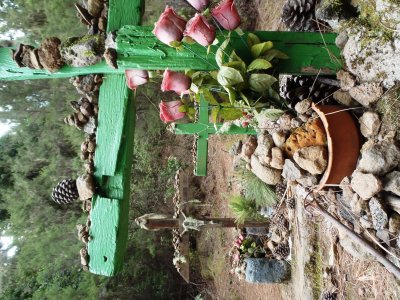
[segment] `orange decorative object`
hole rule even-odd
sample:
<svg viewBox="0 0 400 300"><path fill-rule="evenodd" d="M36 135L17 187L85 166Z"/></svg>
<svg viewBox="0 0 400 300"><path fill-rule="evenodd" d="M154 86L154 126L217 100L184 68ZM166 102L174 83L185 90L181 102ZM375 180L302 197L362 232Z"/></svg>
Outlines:
<svg viewBox="0 0 400 300"><path fill-rule="evenodd" d="M318 191L330 184L339 184L343 178L352 174L356 167L361 147L360 134L358 125L352 116L348 111L343 111L342 107L334 105L317 105L313 104L312 107L314 111L318 114L324 126L326 132L329 157L327 168L317 188Z"/></svg>

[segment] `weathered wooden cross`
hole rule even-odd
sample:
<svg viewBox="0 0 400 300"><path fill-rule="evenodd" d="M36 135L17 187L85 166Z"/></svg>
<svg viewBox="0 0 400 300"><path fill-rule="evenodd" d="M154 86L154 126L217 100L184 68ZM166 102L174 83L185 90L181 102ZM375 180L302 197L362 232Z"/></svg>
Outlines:
<svg viewBox="0 0 400 300"><path fill-rule="evenodd" d="M103 62L93 66L80 68L64 67L55 73L25 68L18 68L11 58L9 48L0 48L0 80L17 80L63 78L96 73L106 75L100 90L96 153L95 158L95 178L101 192L93 197L92 202L90 235L91 239L88 245L89 259L89 271L96 274L111 276L115 274L122 268L128 236L128 220L133 143L135 124L135 93L128 89L125 82L124 71L130 69L160 70L167 68L171 70L211 70L216 69L215 57L207 54L206 48L198 45L187 45L189 51L179 52L159 42L151 32L152 28L135 26L140 24L144 0L109 0L108 32L117 32L118 69L112 69ZM285 32L255 32L262 41L273 41L275 48L288 54L290 59L279 63L275 72L290 74L334 74L340 66L336 58L340 54L334 43L335 34ZM198 175L206 176L207 152L207 135L215 133L214 124L210 124L204 98L200 107L200 119L198 124L183 124L176 127L176 134L196 134L200 136L198 144L198 165L196 169ZM243 53L244 45L234 33L231 44L238 53ZM237 128L228 133L254 133L247 129ZM218 46L214 46L214 52Z"/></svg>

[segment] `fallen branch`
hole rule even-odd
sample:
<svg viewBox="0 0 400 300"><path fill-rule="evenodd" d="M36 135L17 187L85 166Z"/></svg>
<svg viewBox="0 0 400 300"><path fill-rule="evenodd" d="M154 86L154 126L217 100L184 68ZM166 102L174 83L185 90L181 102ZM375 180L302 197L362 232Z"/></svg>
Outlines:
<svg viewBox="0 0 400 300"><path fill-rule="evenodd" d="M339 229L343 230L346 234L356 242L367 252L374 258L379 262L400 281L400 269L375 249L367 242L357 234L353 231L348 228L315 202L314 202L312 206L319 210L320 214L324 216L326 220L330 221L333 225Z"/></svg>

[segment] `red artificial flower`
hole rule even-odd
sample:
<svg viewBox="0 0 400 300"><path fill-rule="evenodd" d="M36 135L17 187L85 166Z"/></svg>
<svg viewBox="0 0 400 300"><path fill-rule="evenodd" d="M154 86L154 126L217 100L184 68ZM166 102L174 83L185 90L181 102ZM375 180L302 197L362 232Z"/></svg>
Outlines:
<svg viewBox="0 0 400 300"><path fill-rule="evenodd" d="M229 30L233 30L237 28L240 24L241 23L241 19L238 12L233 0L222 0L214 9L213 8L211 13L212 15L224 29Z"/></svg>
<svg viewBox="0 0 400 300"><path fill-rule="evenodd" d="M182 107L182 103L179 99L174 101L166 102L165 101L161 101L159 105L160 111L160 119L165 123L171 122L182 118L185 117L186 113L184 112L180 112L179 109L181 105Z"/></svg>
<svg viewBox="0 0 400 300"><path fill-rule="evenodd" d="M185 36L188 36L194 40L201 45L206 47L210 45L214 42L216 34L215 29L211 24L209 24L205 17L197 13L193 18L189 20L186 26L184 33Z"/></svg>
<svg viewBox="0 0 400 300"><path fill-rule="evenodd" d="M147 83L149 79L149 76L148 71L144 70L138 70L134 69L132 70L126 70L125 72L126 80L127 84L130 89L134 90L138 87L137 86Z"/></svg>
<svg viewBox="0 0 400 300"><path fill-rule="evenodd" d="M179 72L175 72L168 70L166 70L163 75L163 79L161 87L161 90L164 92L169 91L173 91L180 95L189 93L189 89L191 84L191 80L188 76L183 73Z"/></svg>
<svg viewBox="0 0 400 300"><path fill-rule="evenodd" d="M161 15L155 25L153 32L160 41L170 46L172 42L177 41L181 41L183 37L183 32L186 26L186 22L183 18L176 14L172 8L167 6L165 10Z"/></svg>
<svg viewBox="0 0 400 300"><path fill-rule="evenodd" d="M198 11L202 11L206 8L208 7L210 0L187 0L187 2L191 5Z"/></svg>

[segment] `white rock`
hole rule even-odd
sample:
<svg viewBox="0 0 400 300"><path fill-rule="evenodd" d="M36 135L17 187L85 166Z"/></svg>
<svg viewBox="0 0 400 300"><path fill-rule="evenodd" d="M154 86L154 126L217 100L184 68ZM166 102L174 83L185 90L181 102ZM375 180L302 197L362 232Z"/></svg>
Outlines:
<svg viewBox="0 0 400 300"><path fill-rule="evenodd" d="M370 106L378 101L383 94L383 88L377 83L369 83L367 82L354 87L349 90L350 96L362 105L366 107L370 107Z"/></svg>
<svg viewBox="0 0 400 300"><path fill-rule="evenodd" d="M390 173L389 173L384 177L383 182L383 190L391 192L397 195L398 196L400 196L400 172L398 171L394 171Z"/></svg>
<svg viewBox="0 0 400 300"><path fill-rule="evenodd" d="M369 138L375 136L378 134L381 122L380 118L378 114L374 112L366 112L359 118L360 128L361 133L364 137Z"/></svg>
<svg viewBox="0 0 400 300"><path fill-rule="evenodd" d="M307 112L311 107L311 105L312 101L310 99L306 99L299 102L295 105L295 109L299 114L303 114Z"/></svg>
<svg viewBox="0 0 400 300"><path fill-rule="evenodd" d="M341 89L344 91L348 91L355 86L356 82L356 80L354 76L350 73L343 70L340 70L337 74L337 79L340 81L341 85Z"/></svg>
<svg viewBox="0 0 400 300"><path fill-rule="evenodd" d="M77 178L76 183L80 200L84 200L91 199L93 196L95 189L95 185L93 177L90 175L86 174Z"/></svg>
<svg viewBox="0 0 400 300"><path fill-rule="evenodd" d="M333 93L333 98L338 102L346 106L352 107L357 106L359 106L359 104L357 101L353 100L348 91L338 90Z"/></svg>
<svg viewBox="0 0 400 300"><path fill-rule="evenodd" d="M291 160L289 159L285 159L282 175L285 179L290 180L296 180L302 177L304 172L302 171L300 167Z"/></svg>
<svg viewBox="0 0 400 300"><path fill-rule="evenodd" d="M292 114L286 113L279 118L277 122L282 130L290 130L291 128L291 121L293 118Z"/></svg>
<svg viewBox="0 0 400 300"><path fill-rule="evenodd" d="M318 184L318 178L316 176L312 175L305 175L298 179L295 180L300 184L305 187L310 187L314 186Z"/></svg>
<svg viewBox="0 0 400 300"><path fill-rule="evenodd" d="M388 217L387 213L382 204L378 198L374 197L369 201L369 205L374 229L377 230L381 230L385 228L388 223Z"/></svg>
<svg viewBox="0 0 400 300"><path fill-rule="evenodd" d="M296 117L297 118L293 118L291 121L291 129L295 129L302 126L303 125L303 121L300 118Z"/></svg>
<svg viewBox="0 0 400 300"><path fill-rule="evenodd" d="M271 185L275 185L281 181L281 170L276 169L262 165L257 157L258 156L253 155L251 158L251 169L254 174L260 179L267 184Z"/></svg>
<svg viewBox="0 0 400 300"><path fill-rule="evenodd" d="M383 142L379 143L367 142L366 145L363 145L361 154L361 158L358 164L358 169L365 173L370 173L378 175L384 174L390 171L398 165L400 161L400 151L398 147L394 144L389 142Z"/></svg>
<svg viewBox="0 0 400 300"><path fill-rule="evenodd" d="M322 146L311 146L309 147L301 148L295 152L293 158L298 165L303 169L314 175L318 174L322 174L325 170L327 166L328 160L328 156L326 147Z"/></svg>
<svg viewBox="0 0 400 300"><path fill-rule="evenodd" d="M282 170L283 169L284 161L283 152L280 148L276 147L275 147L271 149L271 154L272 158L270 164L273 168Z"/></svg>
<svg viewBox="0 0 400 300"><path fill-rule="evenodd" d="M352 188L362 199L367 200L375 195L382 190L382 184L380 180L375 176L372 174L366 174L361 172L355 171L352 176L351 185Z"/></svg>
<svg viewBox="0 0 400 300"><path fill-rule="evenodd" d="M274 146L274 143L272 137L268 132L268 131L263 130L258 136L258 141L257 139L258 144L257 148L256 148L254 153L259 159L260 163L266 166L269 166L271 159L271 150Z"/></svg>
<svg viewBox="0 0 400 300"><path fill-rule="evenodd" d="M272 133L272 137L273 141L276 147L280 147L281 148L284 144L286 140L286 136L285 132L281 131L280 131Z"/></svg>

